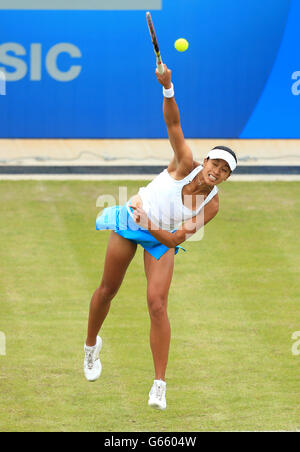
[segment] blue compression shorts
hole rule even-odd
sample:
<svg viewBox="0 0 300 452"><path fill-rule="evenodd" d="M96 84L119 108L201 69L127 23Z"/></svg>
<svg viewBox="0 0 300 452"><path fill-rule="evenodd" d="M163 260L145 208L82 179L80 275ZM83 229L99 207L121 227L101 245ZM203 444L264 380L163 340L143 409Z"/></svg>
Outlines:
<svg viewBox="0 0 300 452"><path fill-rule="evenodd" d="M127 204L120 206L107 207L96 220L96 230L112 230L121 236L141 246L154 257L159 260L170 248L160 243L148 230L141 227L136 223L134 221L127 209ZM178 253L179 249L186 250L180 246L176 246L175 251L175 255ZM177 231L172 231L173 233Z"/></svg>

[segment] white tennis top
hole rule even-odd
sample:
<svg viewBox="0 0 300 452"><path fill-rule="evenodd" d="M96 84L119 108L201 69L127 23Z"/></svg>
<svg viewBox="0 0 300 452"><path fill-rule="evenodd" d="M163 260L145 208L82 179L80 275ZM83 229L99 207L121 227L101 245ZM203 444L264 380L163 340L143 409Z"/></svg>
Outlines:
<svg viewBox="0 0 300 452"><path fill-rule="evenodd" d="M145 187L140 188L138 193L142 200L144 209L151 221L164 230L172 231L180 226L184 222L199 214L201 210L218 192L216 185L204 201L204 195L195 195L199 197L196 203L199 207L194 211L188 208L182 201L182 190L184 186L190 183L203 168L200 164L187 176L181 180L175 180L169 173L167 169L162 172L152 181ZM184 196L185 203L192 206L192 195Z"/></svg>

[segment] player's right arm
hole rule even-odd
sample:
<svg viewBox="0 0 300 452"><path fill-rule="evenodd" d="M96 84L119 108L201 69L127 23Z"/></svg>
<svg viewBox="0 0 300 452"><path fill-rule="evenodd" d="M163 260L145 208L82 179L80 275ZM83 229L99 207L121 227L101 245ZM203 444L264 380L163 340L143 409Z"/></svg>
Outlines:
<svg viewBox="0 0 300 452"><path fill-rule="evenodd" d="M192 152L185 139L182 131L179 110L174 97L168 98L164 97L163 109L164 117L170 142L174 151L174 157L168 168L169 172L176 171L176 175L179 177L184 177L192 171L193 167L193 157ZM171 71L164 64L165 72L160 75L156 69L156 75L159 82L167 89L171 88Z"/></svg>

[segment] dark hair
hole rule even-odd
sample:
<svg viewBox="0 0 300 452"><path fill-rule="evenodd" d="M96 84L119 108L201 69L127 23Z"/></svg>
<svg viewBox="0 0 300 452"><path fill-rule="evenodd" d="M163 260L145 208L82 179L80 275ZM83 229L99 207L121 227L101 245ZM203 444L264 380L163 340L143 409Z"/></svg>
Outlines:
<svg viewBox="0 0 300 452"><path fill-rule="evenodd" d="M213 148L214 149L212 150L217 149L223 150L231 154L234 158L237 164L237 158L235 152L228 147L224 146L217 146Z"/></svg>

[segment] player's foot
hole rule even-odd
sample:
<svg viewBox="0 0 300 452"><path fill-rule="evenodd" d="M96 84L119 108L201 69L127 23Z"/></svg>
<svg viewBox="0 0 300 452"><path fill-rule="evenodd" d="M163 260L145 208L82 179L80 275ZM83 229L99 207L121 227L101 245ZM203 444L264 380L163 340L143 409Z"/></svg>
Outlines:
<svg viewBox="0 0 300 452"><path fill-rule="evenodd" d="M166 408L166 382L165 382L161 380L154 380L154 383L150 391L148 404L149 406L159 410L165 410Z"/></svg>
<svg viewBox="0 0 300 452"><path fill-rule="evenodd" d="M84 372L85 376L88 381L93 382L97 380L101 376L102 366L99 357L100 352L102 347L102 339L97 335L97 341L95 346L91 347L84 345L85 358L84 359Z"/></svg>

